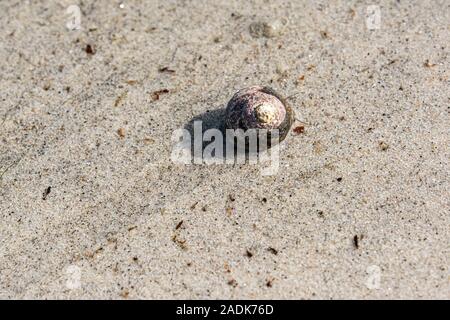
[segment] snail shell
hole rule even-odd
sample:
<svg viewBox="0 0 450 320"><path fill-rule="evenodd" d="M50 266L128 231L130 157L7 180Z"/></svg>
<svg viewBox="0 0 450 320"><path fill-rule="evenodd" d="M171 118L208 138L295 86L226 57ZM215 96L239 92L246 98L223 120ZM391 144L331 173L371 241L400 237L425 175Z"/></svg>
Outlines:
<svg viewBox="0 0 450 320"><path fill-rule="evenodd" d="M281 96L272 89L267 87L253 86L238 91L227 104L225 119L226 129L243 129L244 131L248 129L266 129L270 132L271 129L278 129L278 143L285 139L294 121L294 113L292 109Z"/></svg>

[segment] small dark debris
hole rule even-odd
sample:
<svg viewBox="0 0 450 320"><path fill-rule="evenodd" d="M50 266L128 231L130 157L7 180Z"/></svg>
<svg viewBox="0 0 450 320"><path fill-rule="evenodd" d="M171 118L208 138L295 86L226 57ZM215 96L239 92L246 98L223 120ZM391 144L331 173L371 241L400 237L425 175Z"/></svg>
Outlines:
<svg viewBox="0 0 450 320"><path fill-rule="evenodd" d="M175 70L171 69L168 67L162 67L157 70L161 73L175 73Z"/></svg>
<svg viewBox="0 0 450 320"><path fill-rule="evenodd" d="M329 37L329 35L327 31L321 31L320 33L322 38L324 39L328 39Z"/></svg>
<svg viewBox="0 0 450 320"><path fill-rule="evenodd" d="M184 221L182 220L176 225L175 230L176 230L180 229Z"/></svg>
<svg viewBox="0 0 450 320"><path fill-rule="evenodd" d="M181 249L186 250L187 250L186 240L179 239L176 234L172 236L172 241L180 247Z"/></svg>
<svg viewBox="0 0 450 320"><path fill-rule="evenodd" d="M117 130L117 134L118 134L120 138L124 138L126 133L125 134L125 130L124 128L120 128Z"/></svg>
<svg viewBox="0 0 450 320"><path fill-rule="evenodd" d="M50 194L51 190L51 186L50 186L46 188L43 194L42 199L45 200L46 200L48 195Z"/></svg>
<svg viewBox="0 0 450 320"><path fill-rule="evenodd" d="M263 197L262 200L263 203L267 203L267 198Z"/></svg>
<svg viewBox="0 0 450 320"><path fill-rule="evenodd" d="M133 261L136 262L138 261L138 257L134 256L136 257L133 257Z"/></svg>
<svg viewBox="0 0 450 320"><path fill-rule="evenodd" d="M348 12L349 14L353 19L356 15L356 11L355 10L351 8L351 10L350 8Z"/></svg>
<svg viewBox="0 0 450 320"><path fill-rule="evenodd" d="M228 197L228 199L232 202L234 202L236 200L234 196L230 194Z"/></svg>
<svg viewBox="0 0 450 320"><path fill-rule="evenodd" d="M246 254L245 254L248 258L252 258L253 257L253 253L248 250L246 250Z"/></svg>
<svg viewBox="0 0 450 320"><path fill-rule="evenodd" d="M201 210L204 212L208 211L207 210L207 206L205 206L207 205L203 206Z"/></svg>
<svg viewBox="0 0 450 320"><path fill-rule="evenodd" d="M237 287L238 284L236 280L234 279L232 279L228 281L227 284L233 287Z"/></svg>
<svg viewBox="0 0 450 320"><path fill-rule="evenodd" d="M129 227L128 230L129 232L136 229L138 227L136 226L131 226L133 227Z"/></svg>
<svg viewBox="0 0 450 320"><path fill-rule="evenodd" d="M338 177L336 180L337 182L341 182L343 178L342 177Z"/></svg>
<svg viewBox="0 0 450 320"><path fill-rule="evenodd" d="M273 286L273 279L268 279L266 282L266 286L270 288Z"/></svg>
<svg viewBox="0 0 450 320"><path fill-rule="evenodd" d="M267 250L271 253L275 255L279 254L278 253L278 250L274 249L273 247L269 247Z"/></svg>
<svg viewBox="0 0 450 320"><path fill-rule="evenodd" d="M194 210L198 203L198 201L197 201L192 205L191 204L190 209L193 210Z"/></svg>
<svg viewBox="0 0 450 320"><path fill-rule="evenodd" d="M154 101L159 100L161 95L164 94L169 93L169 90L167 89L163 89L153 92L151 96L152 96L152 100Z"/></svg>
<svg viewBox="0 0 450 320"><path fill-rule="evenodd" d="M389 61L387 65L391 65L397 62L398 60L399 59L394 59L390 61Z"/></svg>
<svg viewBox="0 0 450 320"><path fill-rule="evenodd" d="M381 151L386 151L389 147L390 146L386 143L382 141L383 142L379 142L379 147Z"/></svg>
<svg viewBox="0 0 450 320"><path fill-rule="evenodd" d="M95 53L95 51L93 47L89 44L87 44L85 48L85 52L90 55L94 55Z"/></svg>
<svg viewBox="0 0 450 320"><path fill-rule="evenodd" d="M243 16L239 13L231 13L231 17L237 20L238 19L239 19Z"/></svg>
<svg viewBox="0 0 450 320"><path fill-rule="evenodd" d="M305 127L302 125L298 126L293 129L293 132L297 135L301 134L305 132Z"/></svg>
<svg viewBox="0 0 450 320"><path fill-rule="evenodd" d="M353 243L355 248L358 249L359 247L359 239L358 235L355 235L353 238Z"/></svg>
<svg viewBox="0 0 450 320"><path fill-rule="evenodd" d="M431 68L437 65L433 63L431 63L428 59L424 62L423 66L424 64L424 67Z"/></svg>

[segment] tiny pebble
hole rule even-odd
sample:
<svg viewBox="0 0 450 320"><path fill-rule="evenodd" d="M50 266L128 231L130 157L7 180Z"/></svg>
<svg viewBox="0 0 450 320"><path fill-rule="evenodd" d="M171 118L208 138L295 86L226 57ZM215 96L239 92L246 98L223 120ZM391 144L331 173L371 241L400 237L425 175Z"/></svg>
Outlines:
<svg viewBox="0 0 450 320"><path fill-rule="evenodd" d="M277 19L271 21L266 24L265 25L264 31L263 35L268 38L271 38L279 36L285 31L285 28L287 24L287 20L285 19Z"/></svg>
<svg viewBox="0 0 450 320"><path fill-rule="evenodd" d="M250 34L255 38L265 37L268 38L273 38L281 35L284 31L286 27L287 23L287 19L275 19L277 20L272 20L268 22L253 22L249 27Z"/></svg>
<svg viewBox="0 0 450 320"><path fill-rule="evenodd" d="M125 136L125 130L124 128L120 128L117 130L117 134L118 134L120 138L124 138Z"/></svg>
<svg viewBox="0 0 450 320"><path fill-rule="evenodd" d="M389 147L390 146L386 143L382 141L379 143L379 147L381 151L386 151Z"/></svg>

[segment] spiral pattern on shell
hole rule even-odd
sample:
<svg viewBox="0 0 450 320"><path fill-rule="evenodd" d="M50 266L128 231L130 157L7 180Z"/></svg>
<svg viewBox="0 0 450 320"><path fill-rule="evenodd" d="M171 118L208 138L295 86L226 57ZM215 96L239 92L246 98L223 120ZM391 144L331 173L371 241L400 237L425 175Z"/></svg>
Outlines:
<svg viewBox="0 0 450 320"><path fill-rule="evenodd" d="M269 130L274 129L279 129L279 141L284 140L294 120L294 112L284 99L271 88L258 86L252 86L238 91L231 99L228 104L226 110L226 129L265 129Z"/></svg>

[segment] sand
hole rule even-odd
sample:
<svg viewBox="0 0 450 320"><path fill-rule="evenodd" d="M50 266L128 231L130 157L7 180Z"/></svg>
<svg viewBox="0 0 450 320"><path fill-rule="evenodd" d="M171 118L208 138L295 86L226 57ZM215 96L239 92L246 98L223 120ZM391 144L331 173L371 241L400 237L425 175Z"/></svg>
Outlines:
<svg viewBox="0 0 450 320"><path fill-rule="evenodd" d="M0 298L39 299L182 299L401 299L450 299L449 107L450 99L449 75L450 5L448 1L122 1L7 1L0 1L0 240ZM198 118L220 117L222 108L238 89L253 85L268 85L288 97L297 115L296 128L281 145L279 171L270 177L261 175L261 164L211 165L172 162L173 132ZM75 13L65 14L70 4L80 7L81 21L68 19ZM368 16L367 8L375 2L379 6ZM80 30L68 30L75 25L79 22Z"/></svg>

